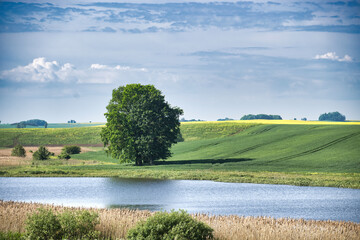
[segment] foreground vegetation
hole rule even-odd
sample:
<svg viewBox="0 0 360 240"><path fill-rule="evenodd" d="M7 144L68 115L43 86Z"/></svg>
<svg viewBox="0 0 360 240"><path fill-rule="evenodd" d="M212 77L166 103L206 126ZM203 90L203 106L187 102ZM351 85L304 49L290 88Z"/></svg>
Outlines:
<svg viewBox="0 0 360 240"><path fill-rule="evenodd" d="M360 232L360 224L351 222L323 221L296 219L277 219L266 217L250 217L228 216L211 216L203 214L194 214L192 217L208 225L214 230L213 234L216 239L226 240L239 239L341 239L347 240L358 239ZM99 216L99 224L96 225L95 230L100 232L100 239L125 239L129 230L142 220L145 220L156 214L150 211L146 211L123 209L88 209ZM67 211L75 212L83 209L31 203L8 202L0 201L0 233L5 233L12 232L14 236L17 233L26 233L25 225L28 215L37 212L39 208L52 209L56 214L61 214Z"/></svg>
<svg viewBox="0 0 360 240"><path fill-rule="evenodd" d="M341 122L331 123L321 122L278 120L255 120L251 121L209 122L184 123L180 126L184 141L172 146L173 156L165 161L157 161L152 165L136 167L132 164L118 164L118 161L106 155L102 147L93 147L92 150L73 155L69 161L61 160L56 161L52 159L40 162L34 162L21 160L21 164L1 164L0 158L0 176L82 176L151 178L166 179L192 179L234 182L283 184L306 186L325 186L355 188L360 188L360 123ZM92 143L96 145L100 143L99 134L102 127L85 127L76 129L17 129L1 129L1 134L0 142L14 142L13 136L19 136L15 139L24 145L36 145L40 142L48 142L47 146L52 144L56 145ZM8 160L16 161L16 157Z"/></svg>

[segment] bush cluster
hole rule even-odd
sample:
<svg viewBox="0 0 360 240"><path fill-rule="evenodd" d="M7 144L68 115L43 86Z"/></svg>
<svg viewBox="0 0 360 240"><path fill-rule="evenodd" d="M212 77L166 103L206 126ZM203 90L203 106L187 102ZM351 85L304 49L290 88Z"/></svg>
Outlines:
<svg viewBox="0 0 360 240"><path fill-rule="evenodd" d="M26 152L23 146L19 144L17 144L12 150L12 151L11 155L13 156L24 157L26 156Z"/></svg>
<svg viewBox="0 0 360 240"><path fill-rule="evenodd" d="M127 235L127 240L140 240L144 239L159 240L170 240L177 239L181 240L192 239L200 240L213 239L213 229L201 222L194 219L188 214L185 211L181 210L178 212L173 211L169 213L165 212L159 212L154 215L155 216L149 217L146 221L142 221L135 226L134 228L130 229Z"/></svg>
<svg viewBox="0 0 360 240"><path fill-rule="evenodd" d="M66 211L61 214L57 215L53 213L50 209L48 210L41 208L32 215L29 216L26 222L26 235L27 239L73 239L99 239L100 231L95 231L95 227L99 222L97 213L86 211Z"/></svg>
<svg viewBox="0 0 360 240"><path fill-rule="evenodd" d="M19 240L24 239L24 237L22 233L18 232L14 232L10 231L6 232L1 232L0 230L0 240Z"/></svg>
<svg viewBox="0 0 360 240"><path fill-rule="evenodd" d="M60 159L69 159L71 158L70 154L79 154L81 152L81 148L80 147L75 145L70 145L72 146L64 146L61 153L58 157Z"/></svg>
<svg viewBox="0 0 360 240"><path fill-rule="evenodd" d="M50 158L50 156L54 156L54 153L50 152L46 147L42 146L40 146L37 151L36 150L33 154L33 160L46 160Z"/></svg>
<svg viewBox="0 0 360 240"><path fill-rule="evenodd" d="M79 146L73 145L69 145L71 146L64 146L62 150L62 152L66 153L70 155L71 154L79 154L81 152L81 148Z"/></svg>

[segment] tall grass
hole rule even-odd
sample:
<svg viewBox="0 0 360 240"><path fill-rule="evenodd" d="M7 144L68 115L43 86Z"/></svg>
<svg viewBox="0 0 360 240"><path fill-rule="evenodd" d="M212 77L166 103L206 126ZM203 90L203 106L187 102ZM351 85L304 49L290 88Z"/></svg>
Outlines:
<svg viewBox="0 0 360 240"><path fill-rule="evenodd" d="M214 236L218 239L224 240L249 239L331 239L348 240L355 239L359 239L360 229L360 224L351 222L323 221L296 219L277 219L266 217L250 217L228 216L212 216L204 214L194 214L193 217L207 224L214 229ZM101 237L107 239L124 239L129 229L136 225L137 221L144 220L155 213L149 211L145 211L124 209L91 209L99 214L100 218L100 223L95 229L101 232ZM5 232L11 231L14 232L25 232L25 221L28 214L32 214L40 207L50 208L59 213L67 209L76 210L80 208L71 208L59 206L38 204L34 203L25 203L0 201L0 231Z"/></svg>

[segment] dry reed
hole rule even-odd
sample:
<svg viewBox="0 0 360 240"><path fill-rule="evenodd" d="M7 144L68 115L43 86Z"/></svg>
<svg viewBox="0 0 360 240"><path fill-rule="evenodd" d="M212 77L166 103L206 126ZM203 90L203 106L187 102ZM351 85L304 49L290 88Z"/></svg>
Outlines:
<svg viewBox="0 0 360 240"><path fill-rule="evenodd" d="M244 239L337 239L343 240L359 239L360 229L360 224L351 222L325 221L321 221L297 219L277 219L266 217L250 217L228 216L211 216L203 214L194 214L193 217L208 224L214 229L214 234L217 239L227 239L231 240ZM146 211L123 209L99 209L93 208L88 210L94 211L98 213L100 217L100 223L97 227L97 230L101 231L103 238L120 239L124 239L128 230L135 225L138 221L143 220L154 214L150 211ZM56 212L61 212L66 209L77 210L81 208L74 208L34 203L28 203L5 201L0 201L0 231L6 232L9 231L25 232L25 221L28 215L33 213L40 207L53 209Z"/></svg>

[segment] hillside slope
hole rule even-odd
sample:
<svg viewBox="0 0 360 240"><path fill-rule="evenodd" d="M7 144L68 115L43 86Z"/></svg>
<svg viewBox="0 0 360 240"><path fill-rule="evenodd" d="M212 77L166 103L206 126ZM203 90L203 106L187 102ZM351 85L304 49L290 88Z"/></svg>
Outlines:
<svg viewBox="0 0 360 240"><path fill-rule="evenodd" d="M216 138L206 137L196 140L191 140L197 136L193 136L184 134L187 141L176 144L172 149L174 154L170 161L187 161L192 160L192 163L197 163L193 160L219 160L207 162L218 163L215 168L222 169L249 171L284 171L339 172L360 172L360 126L355 125L351 126L339 125L252 125L251 127L247 127L233 135L231 134L221 136ZM198 131L205 127L205 123L203 126L198 125Z"/></svg>

